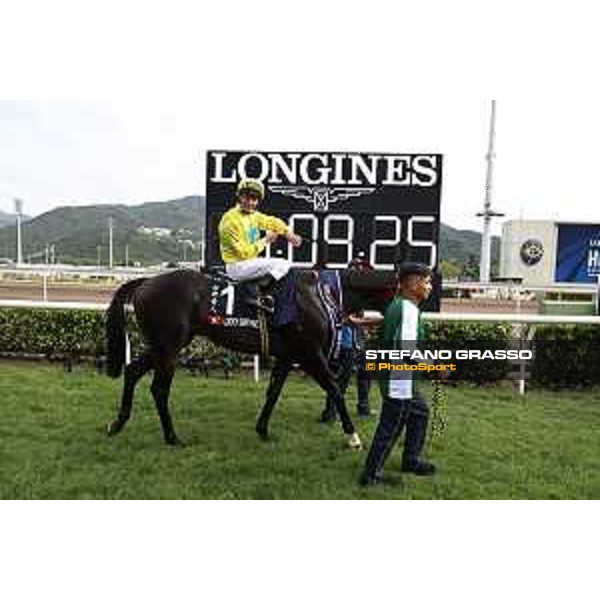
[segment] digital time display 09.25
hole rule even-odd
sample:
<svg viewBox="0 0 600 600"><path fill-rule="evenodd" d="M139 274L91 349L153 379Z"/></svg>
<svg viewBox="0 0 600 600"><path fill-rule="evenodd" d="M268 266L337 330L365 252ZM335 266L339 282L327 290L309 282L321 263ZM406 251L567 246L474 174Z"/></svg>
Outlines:
<svg viewBox="0 0 600 600"><path fill-rule="evenodd" d="M398 258L399 247L408 248L412 258L436 268L438 255L436 237L436 216L420 216L331 214L321 218L316 214L305 213L301 214L277 215L285 220L292 229L303 238L303 244L298 248L294 248L282 239L266 249L266 256L274 256L286 258L296 266L309 268L319 263L327 268L338 269L347 267L352 260L358 258L367 260L375 269L392 270Z"/></svg>

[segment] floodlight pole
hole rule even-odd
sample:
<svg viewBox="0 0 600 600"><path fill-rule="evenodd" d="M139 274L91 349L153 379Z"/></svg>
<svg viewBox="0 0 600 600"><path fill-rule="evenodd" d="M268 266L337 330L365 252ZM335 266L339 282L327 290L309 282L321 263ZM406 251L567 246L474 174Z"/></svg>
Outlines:
<svg viewBox="0 0 600 600"><path fill-rule="evenodd" d="M489 145L487 157L488 166L486 180L486 188L483 212L476 215L484 218L482 238L480 268L480 283L485 284L490 284L491 259L491 226L493 217L502 217L505 215L492 210L492 198L494 167L495 151L496 121L496 101L492 100L491 116L490 121Z"/></svg>
<svg viewBox="0 0 600 600"><path fill-rule="evenodd" d="M113 268L113 218L109 216L109 269L112 270Z"/></svg>
<svg viewBox="0 0 600 600"><path fill-rule="evenodd" d="M22 235L21 228L22 224L23 204L23 200L19 199L14 199L14 204L16 216L17 236L17 267L21 266L23 262L22 247Z"/></svg>
<svg viewBox="0 0 600 600"><path fill-rule="evenodd" d="M200 242L199 251L200 249L200 254L199 263L200 267L204 267L205 265L205 243L204 239Z"/></svg>

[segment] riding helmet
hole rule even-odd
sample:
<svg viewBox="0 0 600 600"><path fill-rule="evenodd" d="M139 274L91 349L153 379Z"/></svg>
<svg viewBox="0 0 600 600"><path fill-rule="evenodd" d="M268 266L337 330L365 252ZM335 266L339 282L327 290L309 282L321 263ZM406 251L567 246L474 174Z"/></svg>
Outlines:
<svg viewBox="0 0 600 600"><path fill-rule="evenodd" d="M245 178L240 180L238 184L236 194L238 197L245 193L250 194L257 196L260 200L264 199L265 191L264 184L260 180L256 179L249 178Z"/></svg>

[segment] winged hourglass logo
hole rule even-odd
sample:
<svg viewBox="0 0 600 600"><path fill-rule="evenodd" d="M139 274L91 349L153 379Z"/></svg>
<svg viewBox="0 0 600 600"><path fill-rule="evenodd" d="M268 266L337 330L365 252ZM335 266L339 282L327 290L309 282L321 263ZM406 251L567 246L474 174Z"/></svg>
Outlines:
<svg viewBox="0 0 600 600"><path fill-rule="evenodd" d="M295 186L276 185L268 187L271 191L295 198L304 200L313 206L314 212L328 212L330 204L370 194L376 191L375 187L360 188L340 187L333 188L325 186Z"/></svg>

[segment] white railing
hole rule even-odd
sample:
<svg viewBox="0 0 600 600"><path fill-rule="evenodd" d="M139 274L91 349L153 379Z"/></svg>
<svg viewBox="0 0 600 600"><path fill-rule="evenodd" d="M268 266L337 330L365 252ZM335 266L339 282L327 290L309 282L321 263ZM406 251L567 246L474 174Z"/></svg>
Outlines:
<svg viewBox="0 0 600 600"><path fill-rule="evenodd" d="M150 275L173 270L161 265L155 265L144 267L126 267L118 266L111 269L106 266L84 266L65 264L50 264L36 263L34 264L23 264L18 267L14 264L8 265L0 265L0 275L4 274L8 275L57 276L63 275L102 278L118 278ZM560 292L576 294L589 294L597 292L600 281L599 275L599 284L563 283L554 283L546 285L529 285L522 283L506 281L485 284L474 281L443 281L443 290L486 291L507 291L556 293ZM197 268L202 262L194 261L183 262L177 261L181 268Z"/></svg>
<svg viewBox="0 0 600 600"><path fill-rule="evenodd" d="M100 311L104 311L110 306L106 303L69 302L32 301L30 300L19 300L14 299L10 300L0 300L0 308L28 308L51 309L91 310Z"/></svg>
<svg viewBox="0 0 600 600"><path fill-rule="evenodd" d="M548 285L528 285L502 282L498 283L483 284L476 282L455 282L443 281L443 290L485 291L495 291L506 290L522 292L532 292L555 293L561 292L572 294L592 294L596 292L598 286L593 283L588 284L574 283L556 283Z"/></svg>
<svg viewBox="0 0 600 600"><path fill-rule="evenodd" d="M423 313L422 317L426 320L454 322L462 321L479 322L489 322L536 325L537 324L579 324L600 325L600 316L571 316L549 315L537 315L513 313L499 314L459 313Z"/></svg>
<svg viewBox="0 0 600 600"><path fill-rule="evenodd" d="M579 324L600 325L600 316L572 316L550 315L538 315L511 313L495 314L465 313L422 313L423 320L455 322L463 321L476 322L490 322L520 324ZM57 302L22 300L0 300L0 308L26 308L92 310L103 311L108 308L108 303L68 302Z"/></svg>
<svg viewBox="0 0 600 600"><path fill-rule="evenodd" d="M118 266L113 268L98 266L82 266L55 264L31 264L18 267L14 266L0 266L0 275L24 276L29 275L33 277L39 277L48 276L55 277L65 276L99 278L121 278L145 276L153 275L174 270L163 265L157 265L146 267L122 267ZM181 268L198 268L198 262L178 262Z"/></svg>

